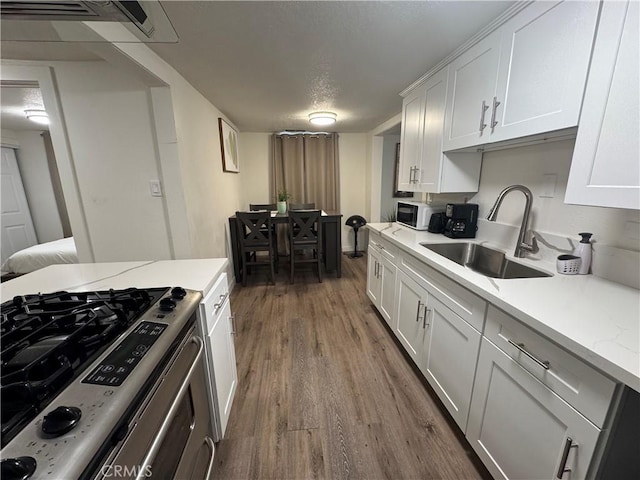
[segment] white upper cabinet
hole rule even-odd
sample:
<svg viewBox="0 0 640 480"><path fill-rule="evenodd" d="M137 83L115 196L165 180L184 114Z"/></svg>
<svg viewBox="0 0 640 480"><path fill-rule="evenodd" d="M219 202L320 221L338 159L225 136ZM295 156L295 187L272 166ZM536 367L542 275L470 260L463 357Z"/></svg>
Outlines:
<svg viewBox="0 0 640 480"><path fill-rule="evenodd" d="M403 115L399 188L402 190L433 193L470 192L477 192L481 162L481 153L465 153L443 154L443 136L447 87L449 68L446 67L430 77L421 85L409 93L403 103Z"/></svg>
<svg viewBox="0 0 640 480"><path fill-rule="evenodd" d="M599 2L563 1L559 2L536 2L525 9L501 27L501 54L496 99L500 104L494 109L492 104L493 122L489 124L492 142L505 140L577 126L587 75L598 14Z"/></svg>
<svg viewBox="0 0 640 480"><path fill-rule="evenodd" d="M403 101L401 132L401 139L400 162L398 174L398 188L402 191L416 191L416 172L418 163L421 161L423 130L425 91L425 86L420 86L409 94Z"/></svg>
<svg viewBox="0 0 640 480"><path fill-rule="evenodd" d="M624 2L604 2L585 94L584 105L580 120L565 199L565 203L636 209L640 209L640 170L639 73L640 69L638 52L640 7L637 0Z"/></svg>
<svg viewBox="0 0 640 480"><path fill-rule="evenodd" d="M449 65L450 71L448 86L447 107L443 150L450 150L487 143L489 135L488 123L491 112L491 102L496 92L497 74L500 57L500 31L496 31L472 47L456 59Z"/></svg>
<svg viewBox="0 0 640 480"><path fill-rule="evenodd" d="M444 144L445 151L512 139L577 126L598 15L599 2L555 2L535 2L518 13L491 34L472 47L451 63Z"/></svg>

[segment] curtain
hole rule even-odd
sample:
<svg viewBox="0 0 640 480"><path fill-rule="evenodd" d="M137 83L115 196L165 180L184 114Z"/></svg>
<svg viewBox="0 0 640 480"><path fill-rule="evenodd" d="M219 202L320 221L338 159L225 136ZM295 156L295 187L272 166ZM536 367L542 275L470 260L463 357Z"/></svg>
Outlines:
<svg viewBox="0 0 640 480"><path fill-rule="evenodd" d="M290 201L294 203L315 203L317 209L336 212L340 210L339 195L339 177L338 134L319 134L302 133L294 135L286 134L274 134L272 140L272 178L271 193L274 198L279 190L286 189L291 195Z"/></svg>

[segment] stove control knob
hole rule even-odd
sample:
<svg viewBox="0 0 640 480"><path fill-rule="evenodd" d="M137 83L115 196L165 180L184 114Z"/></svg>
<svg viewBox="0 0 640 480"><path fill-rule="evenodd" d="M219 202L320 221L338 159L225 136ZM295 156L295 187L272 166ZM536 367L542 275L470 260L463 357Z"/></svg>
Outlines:
<svg viewBox="0 0 640 480"><path fill-rule="evenodd" d="M160 310L164 311L169 312L175 309L176 305L176 303L173 299L169 298L164 298L160 300L159 305Z"/></svg>
<svg viewBox="0 0 640 480"><path fill-rule="evenodd" d="M22 457L3 459L0 463L0 477L3 480L28 480L35 472L37 463L35 459L28 456L22 456Z"/></svg>
<svg viewBox="0 0 640 480"><path fill-rule="evenodd" d="M171 291L171 295L174 299L178 300L182 300L186 295L186 291L184 288L180 287L174 287Z"/></svg>
<svg viewBox="0 0 640 480"><path fill-rule="evenodd" d="M82 413L80 409L76 407L60 406L55 409L44 416L42 423L42 430L44 434L54 437L60 436L72 430L78 423L81 417Z"/></svg>

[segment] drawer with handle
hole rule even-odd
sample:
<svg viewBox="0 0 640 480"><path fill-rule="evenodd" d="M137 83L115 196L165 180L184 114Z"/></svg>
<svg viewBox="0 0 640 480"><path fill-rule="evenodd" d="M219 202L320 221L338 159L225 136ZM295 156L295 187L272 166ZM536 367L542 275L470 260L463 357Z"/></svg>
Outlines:
<svg viewBox="0 0 640 480"><path fill-rule="evenodd" d="M395 264L398 251L397 247L390 242L382 238L379 234L370 232L369 241L369 247L373 248L385 257Z"/></svg>
<svg viewBox="0 0 640 480"><path fill-rule="evenodd" d="M514 318L491 305L488 309L486 326L484 334L492 342L534 376L599 427L603 426L616 387L616 383L587 364L527 327Z"/></svg>
<svg viewBox="0 0 640 480"><path fill-rule="evenodd" d="M213 326L218 315L222 311L229 296L229 291L227 279L227 274L223 273L218 279L203 301L204 308L207 327L208 332Z"/></svg>

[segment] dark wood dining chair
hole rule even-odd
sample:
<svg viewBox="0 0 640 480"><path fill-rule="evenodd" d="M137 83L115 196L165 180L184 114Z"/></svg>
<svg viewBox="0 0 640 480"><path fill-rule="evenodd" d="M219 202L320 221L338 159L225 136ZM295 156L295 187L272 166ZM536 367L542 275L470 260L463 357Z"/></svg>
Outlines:
<svg viewBox="0 0 640 480"><path fill-rule="evenodd" d="M247 279L247 275L249 266L270 266L270 280L275 285L275 277L274 270L276 262L276 247L272 230L271 213L268 211L257 211L255 212L236 212L237 235L240 246L240 251L242 274L242 285L246 287ZM268 256L268 262L260 261L260 256L256 252L267 252Z"/></svg>
<svg viewBox="0 0 640 480"><path fill-rule="evenodd" d="M290 283L293 283L295 263L316 263L317 267L319 282L322 282L322 225L320 221L321 214L321 210L300 210L302 211L289 210L288 216L289 220L290 260ZM296 258L296 251L314 250L314 258L310 259L304 258Z"/></svg>
<svg viewBox="0 0 640 480"><path fill-rule="evenodd" d="M268 204L249 204L249 211L261 211L265 210L270 212L278 209L276 203L272 203ZM271 228L274 244L276 249L275 268L276 273L278 273L278 266L279 260L277 247L278 243L277 233L278 229L277 224L273 223ZM255 253L253 256L255 257Z"/></svg>
<svg viewBox="0 0 640 480"><path fill-rule="evenodd" d="M289 211L294 210L315 210L315 203L301 203L299 204L289 204L288 209Z"/></svg>
<svg viewBox="0 0 640 480"><path fill-rule="evenodd" d="M249 210L252 211L258 211L262 210L273 211L277 210L277 206L276 203L271 203L267 204L249 204Z"/></svg>
<svg viewBox="0 0 640 480"><path fill-rule="evenodd" d="M298 204L289 204L288 209L288 211L312 210L315 210L315 203L300 203ZM314 249L314 259L317 253ZM294 231L294 233L297 233L297 226Z"/></svg>

